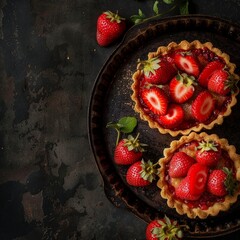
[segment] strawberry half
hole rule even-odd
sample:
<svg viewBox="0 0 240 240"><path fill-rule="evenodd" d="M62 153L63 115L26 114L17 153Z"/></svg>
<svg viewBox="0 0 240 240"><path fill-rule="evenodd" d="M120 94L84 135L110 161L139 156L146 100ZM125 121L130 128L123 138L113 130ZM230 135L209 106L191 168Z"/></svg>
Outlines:
<svg viewBox="0 0 240 240"><path fill-rule="evenodd" d="M152 58L145 61L140 61L138 67L138 69L143 70L145 81L149 83L158 85L160 84L164 84L166 83L176 75L177 71L175 67L170 63L166 61L161 60L157 57L153 58Z"/></svg>
<svg viewBox="0 0 240 240"><path fill-rule="evenodd" d="M164 92L164 91L157 87L150 87L152 88L147 88L142 91L142 98L144 102L151 111L155 114L160 115L164 115L167 113L168 103L168 99Z"/></svg>
<svg viewBox="0 0 240 240"><path fill-rule="evenodd" d="M169 173L170 177L177 178L181 177L185 177L187 174L190 167L195 163L195 159L185 153L186 152L176 152L173 156L170 162L169 167Z"/></svg>
<svg viewBox="0 0 240 240"><path fill-rule="evenodd" d="M196 98L193 102L191 107L191 111L194 118L200 122L205 122L211 115L214 109L215 105L215 101L212 95L207 91L202 91Z"/></svg>
<svg viewBox="0 0 240 240"><path fill-rule="evenodd" d="M106 11L99 16L97 22L97 29L96 36L97 42L100 46L104 46L104 47L109 45L116 40L123 34L126 29L126 20L118 15L117 13L113 13L110 11Z"/></svg>
<svg viewBox="0 0 240 240"><path fill-rule="evenodd" d="M209 90L219 94L222 95L227 95L230 91L234 92L236 89L236 82L233 77L233 76L229 74L226 70L222 69L220 70L215 71L211 77L208 82L208 88Z"/></svg>
<svg viewBox="0 0 240 240"><path fill-rule="evenodd" d="M190 51L186 51L184 52L179 52L175 54L174 58L176 66L181 70L189 74L195 76L193 77L198 77L200 72L200 66L197 59L195 57Z"/></svg>
<svg viewBox="0 0 240 240"><path fill-rule="evenodd" d="M195 90L194 86L195 82L195 78L184 73L180 74L180 72L177 76L172 79L169 85L169 89L171 98L176 102L179 103L183 103L190 99L192 97Z"/></svg>
<svg viewBox="0 0 240 240"><path fill-rule="evenodd" d="M213 61L207 64L200 74L198 80L199 84L202 86L207 88L208 86L208 82L210 78L216 70L220 70L220 69L224 68L225 64L224 63L217 60Z"/></svg>
<svg viewBox="0 0 240 240"><path fill-rule="evenodd" d="M200 195L196 194L193 194L190 190L190 182L188 177L185 177L180 183L176 189L175 190L176 196L181 199L185 200L189 200L193 201L199 199Z"/></svg>
<svg viewBox="0 0 240 240"><path fill-rule="evenodd" d="M208 177L208 173L209 169L206 166L199 163L194 163L190 168L187 175L189 182L189 190L191 194L196 195L200 195L204 192L206 185Z"/></svg>
<svg viewBox="0 0 240 240"><path fill-rule="evenodd" d="M143 160L141 161L135 162L135 163L131 165L127 171L126 176L126 180L129 185L137 187L143 187L151 184L151 183L155 178L158 172L158 171L155 167L155 166L151 161L145 162Z"/></svg>
<svg viewBox="0 0 240 240"><path fill-rule="evenodd" d="M181 124L184 118L184 112L181 106L176 104L170 104L168 108L167 114L165 115L159 116L159 121L161 125L167 128L172 129L176 127Z"/></svg>
<svg viewBox="0 0 240 240"><path fill-rule="evenodd" d="M204 141L200 142L196 152L196 161L207 166L212 167L216 166L220 158L221 154L221 149L219 145L213 141L209 140L210 141Z"/></svg>

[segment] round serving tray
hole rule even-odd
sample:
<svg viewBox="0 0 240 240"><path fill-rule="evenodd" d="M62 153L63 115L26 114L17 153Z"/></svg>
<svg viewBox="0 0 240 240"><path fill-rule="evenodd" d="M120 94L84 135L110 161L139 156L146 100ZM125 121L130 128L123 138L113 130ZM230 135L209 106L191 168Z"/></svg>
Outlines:
<svg viewBox="0 0 240 240"><path fill-rule="evenodd" d="M130 97L132 93L131 87L132 81L132 75L136 69L137 59L146 59L148 52L155 51L161 45L166 45L172 41L179 42L184 39L188 41L198 40L202 42L210 41L216 47L230 55L231 61L240 67L240 54L236 54L240 49L240 27L234 23L214 17L194 15L189 15L148 21L133 27L129 30L121 43L107 61L100 72L93 87L92 94L89 106L89 114L88 123L90 143L99 169L104 181L104 188L107 196L114 205L127 208L135 214L147 222L161 217L165 214L183 224L189 225L190 229L187 237L202 238L207 238L227 234L236 231L240 229L240 201L234 204L229 211L220 213L217 217L210 217L205 220L195 219L188 219L185 215L181 216L173 209L168 208L166 201L161 198L156 183L144 188L138 188L129 186L125 180L125 175L128 167L115 165L113 159L113 154L115 146L116 134L114 130L105 128L108 122L117 122L121 117L128 116L135 116L138 120L138 124L133 135L139 132L141 142L148 144L147 152L144 154L144 158L157 162L162 155L164 148L168 147L171 141L179 138L180 136L174 138L167 134L165 135L160 134L156 129L150 129L147 123L139 118L138 114L133 111L133 103ZM240 150L239 144L240 120L240 112L237 105L232 108L232 114L225 118L222 126L216 126L210 131L205 131L208 133L215 133L221 138L227 138L230 144L235 145L239 154ZM237 67L237 73L240 71Z"/></svg>

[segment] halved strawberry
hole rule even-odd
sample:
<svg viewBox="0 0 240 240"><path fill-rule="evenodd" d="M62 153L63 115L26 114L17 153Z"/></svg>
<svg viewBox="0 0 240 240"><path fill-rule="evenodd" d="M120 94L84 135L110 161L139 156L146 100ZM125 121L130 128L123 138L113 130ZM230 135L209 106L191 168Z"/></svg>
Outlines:
<svg viewBox="0 0 240 240"><path fill-rule="evenodd" d="M150 87L152 88L147 88L142 91L142 95L141 96L144 102L150 110L154 113L158 115L164 115L167 113L168 103L168 99L164 92L164 91L157 87Z"/></svg>
<svg viewBox="0 0 240 240"><path fill-rule="evenodd" d="M217 60L215 60L207 64L205 68L202 71L199 76L198 81L201 86L206 87L208 86L208 82L210 78L216 70L220 70L220 69L224 68L225 64L224 63Z"/></svg>
<svg viewBox="0 0 240 240"><path fill-rule="evenodd" d="M187 176L189 180L189 190L191 194L196 195L201 195L204 191L205 190L208 177L208 171L209 171L208 167L199 163L194 163L189 169Z"/></svg>
<svg viewBox="0 0 240 240"><path fill-rule="evenodd" d="M230 73L223 69L221 69L216 71L215 71L211 77L208 82L208 88L209 90L219 94L222 95L226 95L231 91L235 91L237 87L236 86L236 82L233 77L233 76L229 74Z"/></svg>
<svg viewBox="0 0 240 240"><path fill-rule="evenodd" d="M180 124L181 124L184 118L184 112L181 106L176 104L170 104L168 108L167 114L165 115L159 116L159 120L160 124L167 128L171 129L176 127Z"/></svg>
<svg viewBox="0 0 240 240"><path fill-rule="evenodd" d="M193 201L199 199L200 195L196 194L193 194L190 190L190 182L188 177L185 177L180 183L176 189L175 190L176 196L181 199L185 200L189 200Z"/></svg>
<svg viewBox="0 0 240 240"><path fill-rule="evenodd" d="M215 103L215 101L212 95L207 91L202 91L196 98L193 102L192 104L191 111L194 118L200 122L205 122L211 115L214 109Z"/></svg>
<svg viewBox="0 0 240 240"><path fill-rule="evenodd" d="M195 86L194 88L195 82L195 78L184 73L180 74L180 72L177 76L172 79L169 85L169 89L171 98L176 102L179 103L183 103L190 99L192 97L195 90Z"/></svg>
<svg viewBox="0 0 240 240"><path fill-rule="evenodd" d="M221 150L220 145L215 142L210 140L208 141L204 141L200 142L196 152L196 161L200 163L210 167L212 166L216 166L220 158L221 154Z"/></svg>
<svg viewBox="0 0 240 240"><path fill-rule="evenodd" d="M140 61L138 66L138 70L139 69L143 70L144 74L145 81L149 83L158 85L160 84L164 84L166 83L176 75L177 71L175 67L170 63L166 61L162 60L161 60L157 57L142 61Z"/></svg>
<svg viewBox="0 0 240 240"><path fill-rule="evenodd" d="M200 66L197 59L195 57L190 51L182 51L184 52L180 52L176 53L174 58L176 66L181 70L189 74L195 76L193 77L198 77L200 72Z"/></svg>
<svg viewBox="0 0 240 240"><path fill-rule="evenodd" d="M190 167L195 163L195 159L192 157L186 154L185 152L179 151L174 154L170 162L169 167L169 173L170 177L177 178L186 176Z"/></svg>

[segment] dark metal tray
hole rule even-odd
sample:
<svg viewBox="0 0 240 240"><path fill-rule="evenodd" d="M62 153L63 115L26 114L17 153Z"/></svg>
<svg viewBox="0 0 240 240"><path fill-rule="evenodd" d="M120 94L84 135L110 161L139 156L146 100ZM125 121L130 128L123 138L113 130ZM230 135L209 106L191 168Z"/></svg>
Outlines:
<svg viewBox="0 0 240 240"><path fill-rule="evenodd" d="M139 118L138 114L133 111L133 103L130 97L132 93L131 88L132 80L131 78L136 68L137 59L146 59L148 52L156 50L158 46L167 44L172 41L179 42L184 39L190 41L197 39L203 42L210 41L216 47L230 55L231 61L240 67L240 54L236 54L240 51L240 27L231 22L217 18L207 16L191 15L186 17L181 16L151 21L132 27L128 32L122 42L104 65L97 78L92 91L92 95L89 106L89 136L93 152L98 166L104 181L106 195L114 205L121 207L125 207L141 218L148 222L153 219L161 217L166 214L171 218L177 219L181 223L187 223L190 227L190 229L188 237L201 238L213 237L230 233L240 229L240 217L238 213L240 209L239 201L233 205L229 211L220 213L217 217L210 217L205 220L189 219L185 216L178 215L174 209L167 208L166 201L160 197L159 190L154 183L148 187L142 188L130 187L125 180L125 174L128 167L116 166L113 161L113 153L115 145L116 136L116 132L110 129L106 129L106 123L113 121L117 121L124 116L135 116L138 120L138 125L135 131L140 133L140 141L148 144L148 150L145 154L145 159L150 159L155 162L162 156L163 149L169 146L171 141L180 137L180 136L174 138L169 135L162 135L155 129L150 129L147 123ZM232 114L224 119L224 123L220 126L216 126L210 131L205 131L208 133L216 133L222 138L227 138L230 144L235 145L239 154L240 150L239 143L240 118L239 103L233 109Z"/></svg>

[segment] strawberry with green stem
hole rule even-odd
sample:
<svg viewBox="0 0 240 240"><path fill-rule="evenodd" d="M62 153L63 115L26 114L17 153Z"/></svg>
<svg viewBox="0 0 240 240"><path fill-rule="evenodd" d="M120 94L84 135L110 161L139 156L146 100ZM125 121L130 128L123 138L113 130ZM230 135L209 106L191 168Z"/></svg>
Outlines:
<svg viewBox="0 0 240 240"><path fill-rule="evenodd" d="M126 175L126 180L129 185L137 187L144 187L150 185L152 182L156 177L158 173L158 170L156 166L158 165L158 162L154 164L149 160L147 162L143 160L133 163L128 169Z"/></svg>
<svg viewBox="0 0 240 240"><path fill-rule="evenodd" d="M182 239L183 237L184 230L190 228L186 225L179 225L177 221L172 220L165 215L164 218L160 219L156 219L151 221L147 226L146 231L146 240L175 240Z"/></svg>

